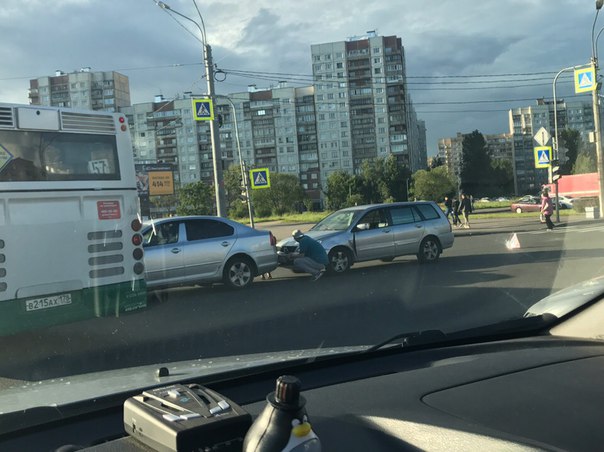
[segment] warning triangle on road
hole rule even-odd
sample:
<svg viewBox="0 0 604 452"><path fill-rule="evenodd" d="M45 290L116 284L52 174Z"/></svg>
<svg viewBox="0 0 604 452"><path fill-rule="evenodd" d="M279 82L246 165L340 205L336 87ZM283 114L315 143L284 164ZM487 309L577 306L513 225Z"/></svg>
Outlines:
<svg viewBox="0 0 604 452"><path fill-rule="evenodd" d="M513 233L511 237L506 241L506 247L509 249L520 249L521 247L518 237L516 233Z"/></svg>

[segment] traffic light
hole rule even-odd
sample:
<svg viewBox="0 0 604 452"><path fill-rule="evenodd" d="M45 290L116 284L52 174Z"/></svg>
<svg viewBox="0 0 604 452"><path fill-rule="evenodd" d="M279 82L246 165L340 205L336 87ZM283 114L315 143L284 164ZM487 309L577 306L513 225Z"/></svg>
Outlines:
<svg viewBox="0 0 604 452"><path fill-rule="evenodd" d="M558 160L552 160L551 165L552 183L554 183L558 181L562 176L560 173L561 168Z"/></svg>

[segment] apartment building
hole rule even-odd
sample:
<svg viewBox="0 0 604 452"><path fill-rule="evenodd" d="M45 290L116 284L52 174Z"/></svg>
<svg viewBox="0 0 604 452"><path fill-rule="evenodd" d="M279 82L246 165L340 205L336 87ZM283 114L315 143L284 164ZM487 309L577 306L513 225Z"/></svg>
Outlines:
<svg viewBox="0 0 604 452"><path fill-rule="evenodd" d="M543 99L537 99L535 105L517 108L509 110L509 129L513 139L513 159L516 194L533 193L539 190L542 185L548 182L548 169L535 168L534 159L534 148L537 144L533 137L542 126L552 135L555 136L554 106L553 101L547 101ZM557 101L556 108L558 132L567 128L580 131L584 143L589 143L589 134L593 132L594 128L592 105L590 101L577 101L567 102L562 99ZM566 155L562 154L558 157L563 161Z"/></svg>
<svg viewBox="0 0 604 452"><path fill-rule="evenodd" d="M87 68L83 68L68 74L57 70L55 75L42 77L30 80L29 97L30 104L35 105L63 107L68 107L77 109L94 110L117 112L120 108L130 106L130 93L128 77L115 71L99 72L94 72Z"/></svg>
<svg viewBox="0 0 604 452"><path fill-rule="evenodd" d="M425 142L425 125L420 127L406 86L405 54L401 39L395 36L378 36L371 31L367 36L350 38L344 41L311 45L312 65L315 88L319 157L321 169L321 180L324 185L330 173L339 170L358 172L364 160L394 154L400 162L415 171L426 167L427 153Z"/></svg>
<svg viewBox="0 0 604 452"><path fill-rule="evenodd" d="M283 81L276 88L260 90L251 85L247 91L218 97L214 106L215 114L220 116L220 148L223 170L243 160L248 167L267 167L270 171L296 175L309 196L319 206L321 197L314 94L313 86L289 88ZM161 96L156 96L154 102L137 104L120 110L127 116L131 131L136 164L161 163L173 164L175 169L175 184L183 184L201 180L209 184L213 184L213 163L210 131L208 121L194 121L192 113L192 98L201 96L188 93L172 100L166 100Z"/></svg>

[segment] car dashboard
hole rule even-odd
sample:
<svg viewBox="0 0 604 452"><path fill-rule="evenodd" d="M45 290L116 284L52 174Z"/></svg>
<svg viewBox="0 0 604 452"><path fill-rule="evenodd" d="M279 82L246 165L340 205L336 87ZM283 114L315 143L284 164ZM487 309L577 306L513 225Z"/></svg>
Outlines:
<svg viewBox="0 0 604 452"><path fill-rule="evenodd" d="M265 397L274 387L275 378L285 373L297 376L301 381L309 419L324 451L399 450L597 450L604 444L604 386L600 383L604 370L604 342L575 336L575 328L586 326L580 320L568 328L561 324L545 334L503 339L492 338L478 343L460 343L450 346L425 346L409 349L394 346L373 352L302 363L287 367L272 367L247 375L216 376L197 381L235 401L255 418L266 405ZM122 413L124 395L111 406L83 415L69 417L6 435L0 439L0 450L58 450L61 446L93 451L124 450L128 451L151 450L124 432ZM594 314L600 318L601 309L587 312L582 316L594 325Z"/></svg>

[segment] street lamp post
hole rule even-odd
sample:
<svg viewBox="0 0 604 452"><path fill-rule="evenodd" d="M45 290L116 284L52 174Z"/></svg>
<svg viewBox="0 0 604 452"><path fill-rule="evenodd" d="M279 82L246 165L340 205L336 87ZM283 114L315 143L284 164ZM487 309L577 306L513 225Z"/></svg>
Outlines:
<svg viewBox="0 0 604 452"><path fill-rule="evenodd" d="M245 194L248 210L250 225L253 229L255 226L254 221L253 208L246 168L245 162L242 157L238 128L237 115L236 108L234 104L231 99L227 96L221 95L216 96L228 101L232 109L234 121L235 129L236 142L240 165L240 169L241 173L243 188L245 189Z"/></svg>
<svg viewBox="0 0 604 452"><path fill-rule="evenodd" d="M215 192L217 215L221 217L226 217L222 159L220 144L219 126L217 116L210 123L210 129L212 148L213 167ZM199 14L202 26L201 26L194 20L173 9L168 5L162 1L156 1L156 4L165 11L169 11L193 23L199 30L202 38L203 52L203 56L205 67L205 75L207 83L208 95L211 100L215 100L213 63L211 46L207 43L203 19L198 8L197 10Z"/></svg>

